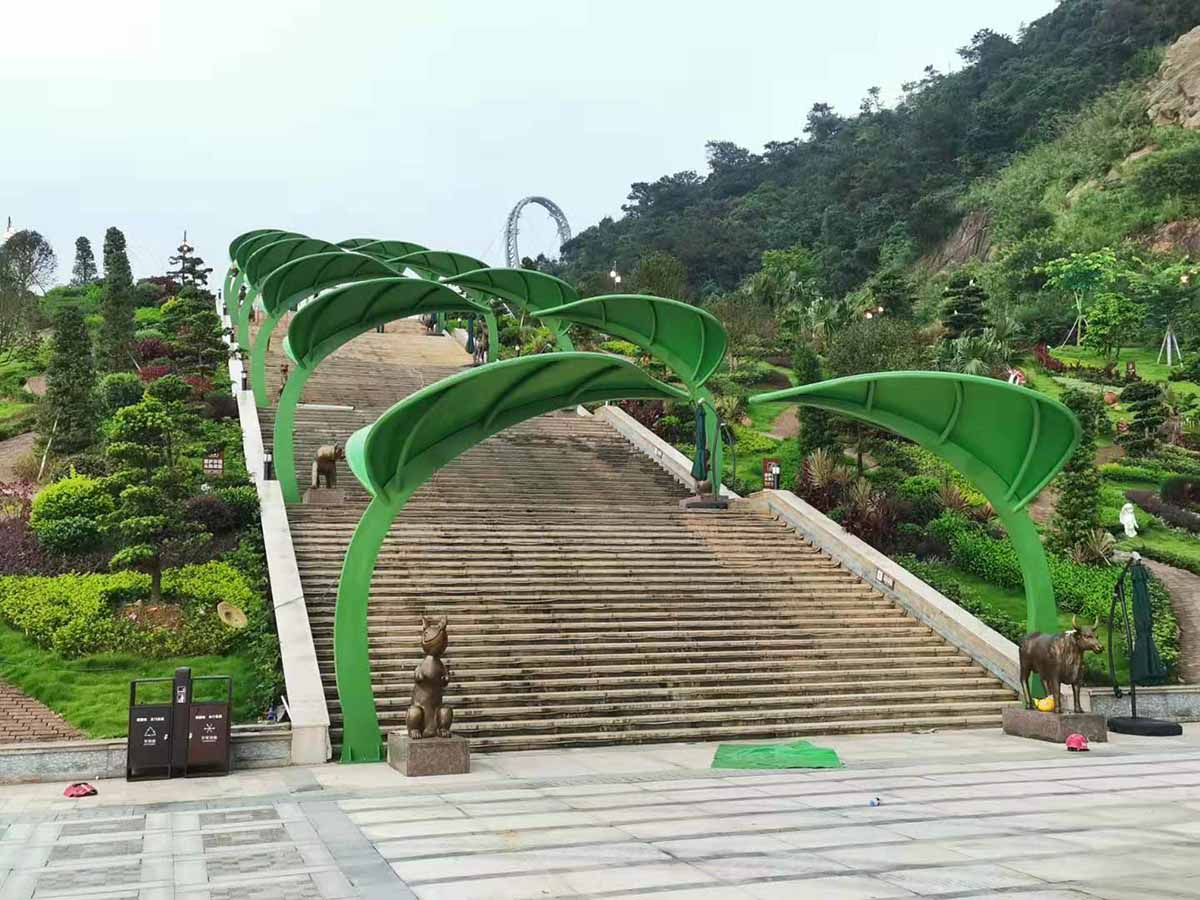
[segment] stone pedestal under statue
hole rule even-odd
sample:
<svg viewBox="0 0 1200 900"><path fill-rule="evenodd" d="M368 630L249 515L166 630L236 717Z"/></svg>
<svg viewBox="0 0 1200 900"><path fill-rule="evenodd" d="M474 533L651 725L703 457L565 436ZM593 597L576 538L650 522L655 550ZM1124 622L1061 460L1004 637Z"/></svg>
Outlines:
<svg viewBox="0 0 1200 900"><path fill-rule="evenodd" d="M310 487L303 495L303 504L318 506L341 506L345 504L346 498L344 491L334 488Z"/></svg>
<svg viewBox="0 0 1200 900"><path fill-rule="evenodd" d="M714 509L723 510L728 508L728 498L723 495L715 494L697 494L679 501L680 508L684 510L705 510Z"/></svg>
<svg viewBox="0 0 1200 900"><path fill-rule="evenodd" d="M467 738L453 735L446 738L436 737L413 739L403 729L388 733L388 761L390 766L405 775L411 777L468 773L470 769L469 743Z"/></svg>
<svg viewBox="0 0 1200 900"><path fill-rule="evenodd" d="M1104 716L1091 713L1062 713L1046 712L1018 707L1006 707L1003 711L1003 729L1006 734L1052 742L1063 743L1070 734L1081 734L1090 742L1107 742L1107 725Z"/></svg>

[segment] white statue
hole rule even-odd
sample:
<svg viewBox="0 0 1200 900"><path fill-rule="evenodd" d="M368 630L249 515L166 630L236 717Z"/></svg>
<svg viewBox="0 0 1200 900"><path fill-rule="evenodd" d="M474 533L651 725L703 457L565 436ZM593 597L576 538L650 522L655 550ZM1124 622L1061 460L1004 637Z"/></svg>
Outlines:
<svg viewBox="0 0 1200 900"><path fill-rule="evenodd" d="M1138 532L1134 506L1131 502L1127 502L1120 510L1119 519L1124 528L1126 536L1131 538L1137 536Z"/></svg>

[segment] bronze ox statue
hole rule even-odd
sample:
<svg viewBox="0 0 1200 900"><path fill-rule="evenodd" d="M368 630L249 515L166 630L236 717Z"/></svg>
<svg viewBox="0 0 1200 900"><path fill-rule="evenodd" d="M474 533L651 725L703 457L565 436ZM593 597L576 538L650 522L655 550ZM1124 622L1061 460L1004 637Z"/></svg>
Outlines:
<svg viewBox="0 0 1200 900"><path fill-rule="evenodd" d="M341 444L322 445L318 450L312 466L311 488L318 488L322 477L324 477L326 489L335 489L337 480L336 469L337 462L345 458L345 453Z"/></svg>
<svg viewBox="0 0 1200 900"><path fill-rule="evenodd" d="M1080 691L1084 670L1084 652L1101 652L1103 648L1094 633L1100 618L1091 626L1080 626L1073 616L1072 630L1055 634L1029 633L1019 645L1020 677L1022 693L1026 708L1033 708L1034 704L1028 681L1031 672L1039 675L1048 696L1055 699L1055 713L1060 713L1060 688L1063 683L1071 684L1074 704L1074 712L1081 714Z"/></svg>
<svg viewBox="0 0 1200 900"><path fill-rule="evenodd" d="M425 656L415 670L411 704L405 717L409 738L449 737L453 714L451 708L443 704L444 691L450 679L449 667L441 658L448 644L447 618L443 617L431 620L421 619L421 644Z"/></svg>

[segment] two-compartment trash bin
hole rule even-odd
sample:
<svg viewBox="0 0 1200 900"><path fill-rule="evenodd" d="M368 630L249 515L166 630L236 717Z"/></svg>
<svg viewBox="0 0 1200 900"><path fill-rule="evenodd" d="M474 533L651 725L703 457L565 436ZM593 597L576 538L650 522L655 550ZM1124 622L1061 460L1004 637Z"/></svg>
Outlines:
<svg viewBox="0 0 1200 900"><path fill-rule="evenodd" d="M192 677L190 667L180 667L172 678L138 679L130 682L129 720L126 777L130 780L207 776L228 774L231 767L232 678L225 676L206 676ZM170 702L139 702L139 698L145 699L146 685L170 685ZM222 687L223 700L195 700L194 693L196 686L218 684Z"/></svg>

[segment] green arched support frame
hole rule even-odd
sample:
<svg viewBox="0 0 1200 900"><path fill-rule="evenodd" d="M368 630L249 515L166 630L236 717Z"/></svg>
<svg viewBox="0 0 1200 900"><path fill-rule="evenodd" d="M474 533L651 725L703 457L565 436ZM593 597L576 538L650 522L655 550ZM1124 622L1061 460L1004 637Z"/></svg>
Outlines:
<svg viewBox="0 0 1200 900"><path fill-rule="evenodd" d="M596 353L554 353L512 359L457 374L410 395L383 414L375 423L354 433L346 445L350 469L373 497L354 532L344 562L338 589L334 631L335 667L343 724L342 762L371 762L381 760L381 737L371 684L367 623L370 584L380 549L392 523L412 494L440 468L479 442L521 421L576 404L621 399L688 399L685 392L658 381L622 358Z"/></svg>
<svg viewBox="0 0 1200 900"><path fill-rule="evenodd" d="M252 230L244 233L233 239L229 246L228 254L230 261L224 281L222 296L228 308L231 288L232 289L235 276L235 271L238 267L235 260L236 253L241 244L250 239L269 233L280 233L281 229L266 228Z"/></svg>
<svg viewBox="0 0 1200 900"><path fill-rule="evenodd" d="M224 289L225 305L232 322L236 323L239 304L237 294L245 280L244 263L252 250L247 250L248 245L253 245L253 250L282 236L287 236L293 233L278 229L259 229L244 234L235 239L230 246L230 265ZM236 268L237 274L233 274Z"/></svg>
<svg viewBox="0 0 1200 900"><path fill-rule="evenodd" d="M388 263L402 271L408 267L425 278L444 281L449 284L452 278L464 272L487 267L485 263L467 255L451 251L438 251L423 249L388 259ZM479 302L488 333L488 362L497 361L499 352L499 335L496 317L482 296L468 293L468 297Z"/></svg>
<svg viewBox="0 0 1200 900"><path fill-rule="evenodd" d="M231 284L231 294L227 296L226 306L230 313L231 318L236 328L241 318L241 307L252 303L254 296L253 285L249 280L246 270L247 263L251 256L261 248L277 241L289 238L306 238L307 236L292 232L282 231L269 231L241 242L234 253L234 261L240 271ZM248 335L243 335L239 328L236 332L239 342L239 346L245 349L249 346ZM245 303L240 302L237 295L244 283L247 287L247 295Z"/></svg>
<svg viewBox="0 0 1200 900"><path fill-rule="evenodd" d="M266 360L272 334L279 320L290 310L296 309L301 302L322 290L368 278L399 276L398 272L376 258L352 251L334 250L293 259L275 269L263 281L259 295L267 315L252 344L250 379L257 405L264 408L270 404L266 388Z"/></svg>
<svg viewBox="0 0 1200 900"><path fill-rule="evenodd" d="M481 267L443 278L445 282L473 292L481 297L491 296L505 301L532 315L537 315L540 310L569 304L579 299L579 295L571 285L553 276L533 270L496 267ZM568 352L574 350L564 323L552 323L558 350Z"/></svg>
<svg viewBox="0 0 1200 900"><path fill-rule="evenodd" d="M412 242L400 240L373 240L364 242L352 248L360 252L377 258L384 261L400 256L429 249L422 245Z"/></svg>
<svg viewBox="0 0 1200 900"><path fill-rule="evenodd" d="M695 404L704 408L705 437L708 449L708 467L706 473L698 451L692 475L698 479L706 474L715 492L719 491L723 473L723 446L720 434L720 421L711 393L702 386L719 366L727 352L728 338L724 325L708 312L695 306L675 300L645 295L603 295L534 310L534 315L546 321L578 324L632 342L659 360L686 384Z"/></svg>
<svg viewBox="0 0 1200 900"><path fill-rule="evenodd" d="M263 245L248 257L245 265L246 277L249 288L245 302L240 305L238 310L237 329L240 346L250 349L251 343L249 324L254 302L260 295L264 280L278 267L296 258L323 252L343 252L336 245L320 239L305 237L287 237Z"/></svg>
<svg viewBox="0 0 1200 900"><path fill-rule="evenodd" d="M1059 472L1079 442L1081 431L1075 415L1060 403L1038 392L989 378L941 372L883 372L847 377L750 397L751 404L789 400L839 413L911 439L954 466L984 494L1001 520L1015 548L1023 577L1027 603L1027 631L1057 632L1057 612L1046 554L1026 507Z"/></svg>
<svg viewBox="0 0 1200 900"><path fill-rule="evenodd" d="M360 281L332 289L299 310L291 321L283 349L295 365L281 394L275 416L273 450L276 472L285 501L298 503L301 498L296 471L294 440L296 410L306 382L322 359L355 337L381 324L423 313L483 313L478 305L440 283L398 276Z"/></svg>

